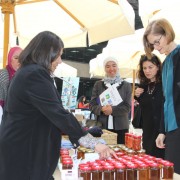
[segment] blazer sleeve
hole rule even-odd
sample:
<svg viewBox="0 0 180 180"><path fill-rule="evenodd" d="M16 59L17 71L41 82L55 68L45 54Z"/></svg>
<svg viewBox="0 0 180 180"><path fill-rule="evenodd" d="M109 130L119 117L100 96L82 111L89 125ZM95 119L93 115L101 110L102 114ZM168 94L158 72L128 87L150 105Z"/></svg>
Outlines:
<svg viewBox="0 0 180 180"><path fill-rule="evenodd" d="M63 108L62 103L58 95L57 89L55 87L52 79L47 72L42 70L37 70L39 71L34 71L29 74L26 84L28 88L27 89L27 93L29 98L29 102L42 114L58 128L69 136L71 142L77 146L79 146L78 140L83 136L85 135L85 133L82 129L79 123L75 117L73 115Z"/></svg>
<svg viewBox="0 0 180 180"><path fill-rule="evenodd" d="M102 114L101 110L102 108L100 103L99 96L101 94L100 91L102 88L102 81L97 81L94 85L93 89L92 90L92 94L90 103L89 108L93 114L97 115L101 115Z"/></svg>

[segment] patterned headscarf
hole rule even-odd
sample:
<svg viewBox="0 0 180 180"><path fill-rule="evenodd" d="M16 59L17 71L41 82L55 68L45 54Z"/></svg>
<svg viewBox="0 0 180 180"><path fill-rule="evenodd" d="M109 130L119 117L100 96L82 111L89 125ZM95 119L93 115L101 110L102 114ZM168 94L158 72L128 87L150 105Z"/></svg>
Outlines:
<svg viewBox="0 0 180 180"><path fill-rule="evenodd" d="M13 56L15 53L16 52L20 50L23 50L19 47L14 47L12 48L11 48L8 54L8 63L6 67L7 71L8 69L9 76L9 80L11 80L15 73L16 72L13 68L11 63L12 61Z"/></svg>
<svg viewBox="0 0 180 180"><path fill-rule="evenodd" d="M106 73L104 79L103 78L104 84L115 84L116 83L121 84L123 80L120 76L119 69L118 60L116 58L112 57L108 57L104 60L103 64L104 66L104 70L106 65L106 64L111 61L115 62L117 64L118 70L116 76L112 78L113 77L108 77L108 76Z"/></svg>

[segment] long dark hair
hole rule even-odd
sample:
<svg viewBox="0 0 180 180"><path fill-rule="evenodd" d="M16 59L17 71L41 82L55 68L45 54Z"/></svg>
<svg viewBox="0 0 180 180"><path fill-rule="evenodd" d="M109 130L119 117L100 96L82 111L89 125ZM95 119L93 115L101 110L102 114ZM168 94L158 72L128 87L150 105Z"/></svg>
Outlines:
<svg viewBox="0 0 180 180"><path fill-rule="evenodd" d="M43 31L35 36L26 47L20 55L19 60L20 63L22 67L28 64L37 64L42 66L50 72L51 64L60 54L62 48L64 48L64 45L62 40L55 34L49 31Z"/></svg>
<svg viewBox="0 0 180 180"><path fill-rule="evenodd" d="M160 60L156 55L152 54L152 58L150 59L148 59L147 55L142 55L139 62L139 69L137 73L137 77L139 78L140 84L147 84L151 81L147 78L146 77L143 70L143 63L147 61L148 61L155 65L159 68L156 75L156 82L161 82L162 80L161 76L162 68L162 64Z"/></svg>
<svg viewBox="0 0 180 180"><path fill-rule="evenodd" d="M83 102L83 99L84 97L86 102L86 97L83 95L79 98L79 102ZM84 103L85 103L85 102L84 101Z"/></svg>

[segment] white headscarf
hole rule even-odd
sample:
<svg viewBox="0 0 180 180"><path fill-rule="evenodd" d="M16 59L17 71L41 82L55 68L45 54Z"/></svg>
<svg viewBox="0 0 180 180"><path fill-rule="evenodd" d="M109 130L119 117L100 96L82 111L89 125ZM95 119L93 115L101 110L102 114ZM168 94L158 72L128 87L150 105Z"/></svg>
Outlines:
<svg viewBox="0 0 180 180"><path fill-rule="evenodd" d="M106 64L111 61L115 62L118 68L118 70L116 76L112 78L113 77L108 77L108 76L106 73L104 79L103 78L104 84L113 84L118 83L120 85L122 83L123 79L120 77L119 68L118 60L114 57L110 57L112 56L105 58L104 63L103 61L104 69L105 69Z"/></svg>

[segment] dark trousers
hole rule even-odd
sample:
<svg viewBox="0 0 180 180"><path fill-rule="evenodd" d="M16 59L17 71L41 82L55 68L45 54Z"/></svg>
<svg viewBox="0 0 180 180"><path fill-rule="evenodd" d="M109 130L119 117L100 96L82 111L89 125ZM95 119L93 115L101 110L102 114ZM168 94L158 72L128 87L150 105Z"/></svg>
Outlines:
<svg viewBox="0 0 180 180"><path fill-rule="evenodd" d="M168 132L166 133L165 148L165 159L174 163L174 172L178 174L180 174L180 158L179 154L180 150L180 128L177 128L177 129L170 132Z"/></svg>
<svg viewBox="0 0 180 180"><path fill-rule="evenodd" d="M125 144L125 133L129 132L128 131L128 129L119 130L107 129L107 130L112 132L117 133L117 144Z"/></svg>

